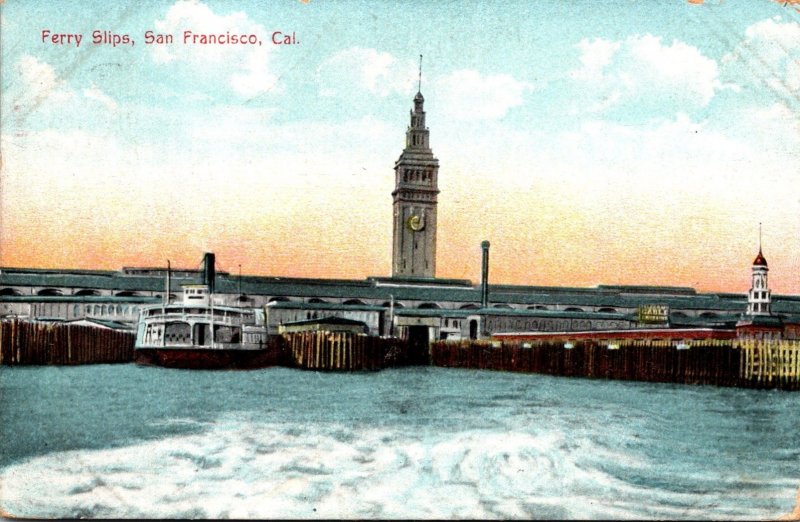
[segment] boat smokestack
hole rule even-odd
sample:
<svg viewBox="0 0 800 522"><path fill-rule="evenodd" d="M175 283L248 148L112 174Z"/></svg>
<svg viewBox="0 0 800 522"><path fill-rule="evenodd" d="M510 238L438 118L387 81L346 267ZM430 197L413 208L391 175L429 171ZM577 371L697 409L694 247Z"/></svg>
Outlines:
<svg viewBox="0 0 800 522"><path fill-rule="evenodd" d="M207 285L209 294L215 293L215 280L216 276L215 271L215 257L214 253L204 253L203 270L203 284Z"/></svg>
<svg viewBox="0 0 800 522"><path fill-rule="evenodd" d="M482 253L481 289L481 307L484 308L488 307L489 301L488 274L489 276L489 251L490 243L487 239L481 243Z"/></svg>

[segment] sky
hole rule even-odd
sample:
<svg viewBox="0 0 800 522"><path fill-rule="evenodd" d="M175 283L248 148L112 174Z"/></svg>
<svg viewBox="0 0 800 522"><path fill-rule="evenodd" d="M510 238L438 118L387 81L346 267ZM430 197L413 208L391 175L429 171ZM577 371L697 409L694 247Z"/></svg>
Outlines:
<svg viewBox="0 0 800 522"><path fill-rule="evenodd" d="M747 292L751 265L759 247L759 222L774 294L800 294L800 5L769 0L461 2L431 1L230 1L56 2L8 0L0 6L0 154L0 266L55 268L119 269L123 266L199 266L203 252L215 252L219 269L247 274L357 279L390 274L393 166L403 147L422 54L422 85L432 150L440 162L436 276L480 280L480 241L492 241L490 282L583 287L605 284L692 286L702 291ZM253 34L259 45L184 44L183 34ZM174 36L171 45L145 44L146 31ZM294 36L295 43L273 45L275 33ZM58 34L82 34L81 44L56 39ZM93 44L93 31L110 37ZM134 44L112 45L115 35Z"/></svg>

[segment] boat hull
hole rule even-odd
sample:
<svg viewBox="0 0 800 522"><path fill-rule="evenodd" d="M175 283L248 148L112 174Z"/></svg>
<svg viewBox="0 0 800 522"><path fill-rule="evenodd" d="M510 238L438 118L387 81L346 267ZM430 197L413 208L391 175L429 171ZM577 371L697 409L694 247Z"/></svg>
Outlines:
<svg viewBox="0 0 800 522"><path fill-rule="evenodd" d="M270 347L266 349L238 349L234 350L198 348L137 348L134 353L134 362L141 365L147 365L187 369L255 369L278 365L282 359L282 350L277 347Z"/></svg>

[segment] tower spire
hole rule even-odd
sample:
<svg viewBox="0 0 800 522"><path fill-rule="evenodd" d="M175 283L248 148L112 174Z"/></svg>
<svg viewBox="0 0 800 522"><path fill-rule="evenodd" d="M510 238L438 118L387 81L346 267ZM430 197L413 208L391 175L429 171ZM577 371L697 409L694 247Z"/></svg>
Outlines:
<svg viewBox="0 0 800 522"><path fill-rule="evenodd" d="M419 56L419 67L418 86L418 92L421 92L421 86L422 66L422 59L423 55L421 53Z"/></svg>
<svg viewBox="0 0 800 522"><path fill-rule="evenodd" d="M763 223L759 222L759 252L763 251L762 250L762 224Z"/></svg>

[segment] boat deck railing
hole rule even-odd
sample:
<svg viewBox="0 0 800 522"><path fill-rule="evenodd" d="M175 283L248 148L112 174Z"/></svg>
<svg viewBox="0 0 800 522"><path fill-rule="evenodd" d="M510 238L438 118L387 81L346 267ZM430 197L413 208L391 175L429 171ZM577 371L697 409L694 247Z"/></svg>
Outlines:
<svg viewBox="0 0 800 522"><path fill-rule="evenodd" d="M225 312L212 314L180 311L173 312L167 311L168 312L151 315L145 315L143 319L145 323L156 322L169 322L173 321L192 322L211 322L213 316L213 321L215 325L233 326L253 325L253 316L245 317L241 315L229 315Z"/></svg>
<svg viewBox="0 0 800 522"><path fill-rule="evenodd" d="M137 343L135 349L164 349L168 350L173 349L189 349L212 350L250 350L266 348L268 343L265 341L261 343L256 342L234 343L215 342L211 344L203 345L195 345L184 343L167 344L163 345L157 342Z"/></svg>

